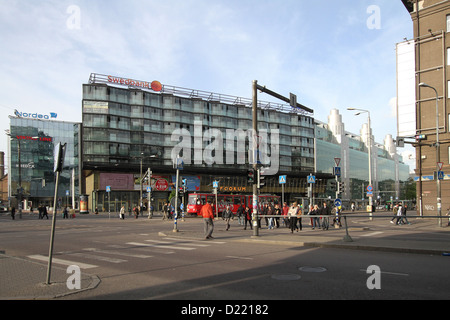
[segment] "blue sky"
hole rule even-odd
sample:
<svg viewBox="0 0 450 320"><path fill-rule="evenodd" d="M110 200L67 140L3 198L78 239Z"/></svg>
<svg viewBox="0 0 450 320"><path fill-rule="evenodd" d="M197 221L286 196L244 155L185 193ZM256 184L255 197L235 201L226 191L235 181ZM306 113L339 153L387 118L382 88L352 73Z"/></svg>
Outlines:
<svg viewBox="0 0 450 320"><path fill-rule="evenodd" d="M377 142L382 142L387 134L397 135L396 118L393 108L396 94L396 67L395 44L413 36L412 20L400 0L315 0L168 0L164 1L142 0L69 0L0 0L0 109L2 113L0 119L1 135L9 126L8 115L15 110L43 113L58 112L58 120L81 121L82 84L87 82L91 72L149 81L157 80L164 84L251 98L252 79L287 97L291 91L297 95L298 102L315 110L315 118L326 123L331 109L338 108L342 115L346 130L358 134L363 123L367 120L365 116L356 117L346 107L367 109L371 111L373 132ZM0 150L6 150L7 141L5 136L0 138ZM275 101L269 96L260 94L260 100ZM376 29L368 27L375 22Z"/></svg>

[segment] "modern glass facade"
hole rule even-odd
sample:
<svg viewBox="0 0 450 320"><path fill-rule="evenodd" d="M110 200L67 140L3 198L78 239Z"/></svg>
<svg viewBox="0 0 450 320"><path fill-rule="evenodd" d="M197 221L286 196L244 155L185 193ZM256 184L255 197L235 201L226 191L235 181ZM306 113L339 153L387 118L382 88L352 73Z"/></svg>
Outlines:
<svg viewBox="0 0 450 320"><path fill-rule="evenodd" d="M58 143L67 144L63 171L60 176L58 192L58 200L61 205L67 204L71 207L73 194L72 181L75 188L75 197L78 202L79 190L79 145L80 124L75 123L47 120L28 119L10 116L10 140L8 161L9 165L9 196L17 201L20 192L22 190L23 208L36 207L40 204L44 204L48 206L53 206L55 187L54 160L54 148ZM18 208L18 202L14 205Z"/></svg>
<svg viewBox="0 0 450 320"><path fill-rule="evenodd" d="M330 115L328 124L322 123L317 123L316 130L316 172L328 173L332 174L335 166L335 158L340 158L341 176L339 181L344 182L345 190L341 197L348 202L367 202L367 187L369 183L369 169L368 146L362 137L367 135L359 136L345 131L338 110L334 109ZM388 135L384 144L374 143L372 138L372 182L375 192L372 198L382 204L386 201L401 199L403 193L402 187L409 178L409 166L402 162L402 157L396 151L392 138ZM328 187L324 197L334 197L335 193Z"/></svg>
<svg viewBox="0 0 450 320"><path fill-rule="evenodd" d="M125 89L99 84L84 84L83 89L83 168L116 166L124 169L137 166L142 156L146 157L153 156L153 163L172 168L172 151L178 142L172 141L172 134L178 130L186 129L191 135L193 140L195 136L195 125L200 124L203 133L212 128L220 130L225 141L227 129L246 131L252 127L252 109L244 105L235 105L198 99L179 97L173 95L153 93L138 89ZM274 129L279 129L279 172L310 172L314 166L314 125L311 117L294 113L285 113L270 109L258 109L258 130L265 130L269 133ZM195 152L202 152L212 143L203 136L201 149L192 148L191 160L196 157ZM230 170L230 162L223 165L216 162L208 168ZM248 166L237 161L231 166L234 169L246 170ZM205 168L204 163L199 165L193 164L193 168ZM228 146L224 143L223 150L225 154ZM248 140L245 151L248 152ZM237 146L236 140L233 146Z"/></svg>
<svg viewBox="0 0 450 320"><path fill-rule="evenodd" d="M189 145L178 153L184 160L183 175L201 176L196 190L212 191L212 187L205 184L213 177L220 177L229 191L238 188L247 187L247 171L250 167L252 139L248 132L252 127L252 113L251 100L196 90L164 86L159 93L141 85L129 85L143 82L93 74L89 83L83 85L83 100L82 104L83 122L83 169L89 174L93 172L114 172L126 174L139 174L141 167L145 170L149 167L158 174L173 174L173 150L181 145ZM260 146L265 147L271 164L277 159L278 169L272 177L266 177L266 192L275 192L282 189L278 183L278 174L286 174L297 179L295 186L305 186L304 190L296 192L306 192L306 176L314 171L314 121L312 116L288 106L258 101L258 131L267 133L259 139L265 139ZM96 183L96 178L92 178L91 189L87 188L85 193L94 192L94 198L102 198L100 184ZM227 134L230 130L235 134L230 140Z"/></svg>

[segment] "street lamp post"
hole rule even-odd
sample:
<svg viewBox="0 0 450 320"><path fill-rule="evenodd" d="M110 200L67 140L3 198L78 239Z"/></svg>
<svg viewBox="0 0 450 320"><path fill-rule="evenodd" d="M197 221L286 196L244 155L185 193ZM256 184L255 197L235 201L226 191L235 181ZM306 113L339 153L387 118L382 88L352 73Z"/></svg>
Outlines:
<svg viewBox="0 0 450 320"><path fill-rule="evenodd" d="M437 171L438 173L441 169L440 167L439 169L440 157L440 153L439 130L439 109L438 105L439 97L437 90L433 87L427 84L422 82L423 83L419 83L419 87L426 87L431 89L435 91L436 99L436 161ZM441 198L441 191L440 180L437 176L436 178L437 186L437 205L439 220L438 218L438 223L439 227L442 227L442 222L441 215L442 217Z"/></svg>
<svg viewBox="0 0 450 320"><path fill-rule="evenodd" d="M347 110L354 111L361 111L355 114L357 116L363 113L367 113L368 115L368 156L369 176L369 184L373 189L372 180L372 151L371 153L372 145L371 122L370 117L370 112L369 110L353 108L347 108ZM372 216L373 197L374 191L372 188L372 197L369 196L370 216ZM374 218L370 217L370 221Z"/></svg>

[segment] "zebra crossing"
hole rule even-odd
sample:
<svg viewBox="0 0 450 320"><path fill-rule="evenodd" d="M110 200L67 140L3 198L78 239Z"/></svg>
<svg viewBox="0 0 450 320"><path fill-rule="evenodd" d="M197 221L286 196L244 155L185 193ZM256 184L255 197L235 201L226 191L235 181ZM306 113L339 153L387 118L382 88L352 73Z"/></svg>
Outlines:
<svg viewBox="0 0 450 320"><path fill-rule="evenodd" d="M187 252L213 246L219 246L227 243L220 241L211 241L205 242L204 240L166 237L162 240L147 239L140 241L130 241L123 244L108 244L100 248L92 247L86 248L82 248L76 251L66 251L53 253L52 263L63 266L76 265L82 269L91 269L101 267L104 263L111 264L117 264L126 263L133 259L149 259L156 258L161 255L169 255L178 252ZM48 256L40 255L28 255L28 259L36 260L44 262L48 262Z"/></svg>

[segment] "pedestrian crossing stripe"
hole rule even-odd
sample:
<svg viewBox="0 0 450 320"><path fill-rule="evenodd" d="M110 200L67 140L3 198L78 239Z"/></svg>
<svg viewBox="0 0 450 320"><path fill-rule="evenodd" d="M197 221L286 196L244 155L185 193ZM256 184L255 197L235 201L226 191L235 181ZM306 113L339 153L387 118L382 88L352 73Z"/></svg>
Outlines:
<svg viewBox="0 0 450 320"><path fill-rule="evenodd" d="M83 263L77 262L56 258L52 258L52 262L56 264L59 264L68 266L72 265L76 265L82 269L87 269L96 268L99 266ZM49 258L45 256L39 255L31 255L27 257L34 260L36 260L48 262Z"/></svg>
<svg viewBox="0 0 450 320"><path fill-rule="evenodd" d="M171 246L160 244L159 245L157 244L141 243L137 242L129 242L125 244L136 246L147 247L161 248L177 250L187 250L185 251L194 250L197 248L178 247L176 246ZM150 240L145 240L148 241Z"/></svg>

